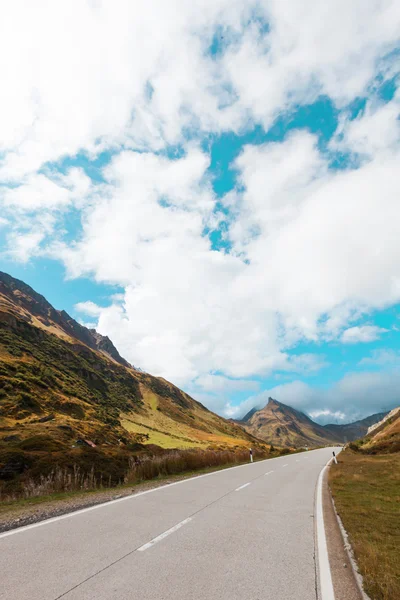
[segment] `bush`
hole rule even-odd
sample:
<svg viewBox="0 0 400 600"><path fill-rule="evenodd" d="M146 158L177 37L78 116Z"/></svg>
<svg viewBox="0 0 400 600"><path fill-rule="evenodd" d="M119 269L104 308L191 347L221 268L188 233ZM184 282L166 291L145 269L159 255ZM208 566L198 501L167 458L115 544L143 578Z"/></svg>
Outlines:
<svg viewBox="0 0 400 600"><path fill-rule="evenodd" d="M348 445L349 448L355 452L358 452L360 449L360 444L357 442L350 442Z"/></svg>
<svg viewBox="0 0 400 600"><path fill-rule="evenodd" d="M167 476L201 469L248 462L249 458L249 453L247 449L235 452L231 450L224 450L220 451L210 450L177 450L166 452L159 456L152 456L134 457L130 459L128 472L125 477L125 482L130 483L152 479L161 476ZM253 450L253 456L256 458L265 458L266 454L258 450Z"/></svg>
<svg viewBox="0 0 400 600"><path fill-rule="evenodd" d="M31 437L24 440L18 444L19 448L25 451L56 452L65 448L64 444L47 435L38 435Z"/></svg>
<svg viewBox="0 0 400 600"><path fill-rule="evenodd" d="M284 447L284 448L279 449L279 455L281 456L289 454L291 452L290 448L288 448Z"/></svg>

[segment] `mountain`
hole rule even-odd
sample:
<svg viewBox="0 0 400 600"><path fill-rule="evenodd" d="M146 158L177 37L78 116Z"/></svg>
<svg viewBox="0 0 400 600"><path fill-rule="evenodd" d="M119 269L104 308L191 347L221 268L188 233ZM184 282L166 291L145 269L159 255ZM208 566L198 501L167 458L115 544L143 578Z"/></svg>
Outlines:
<svg viewBox="0 0 400 600"><path fill-rule="evenodd" d="M380 421L369 428L362 447L363 451L371 454L400 452L400 406L391 411Z"/></svg>
<svg viewBox="0 0 400 600"><path fill-rule="evenodd" d="M315 422L302 412L277 401L269 397L267 405L260 410L254 409L248 412L242 420L237 422L247 431L257 437L275 445L300 447L305 446L319 446L331 443L341 443L359 438L366 434L369 426L381 419L384 413L380 413L354 423L343 425L327 425L323 426Z"/></svg>
<svg viewBox="0 0 400 600"><path fill-rule="evenodd" d="M333 439L327 438L323 427L314 422L303 413L294 409L271 398L269 398L267 405L263 408L254 412L250 417L246 415L247 420L241 423L245 430L262 439L266 440L270 443L281 446L293 446L298 447L307 445L311 446L324 445Z"/></svg>
<svg viewBox="0 0 400 600"><path fill-rule="evenodd" d="M218 416L171 383L132 367L118 352L111 340L79 324L65 312L54 309L48 301L29 286L5 273L0 272L0 478L2 466L1 452L47 450L67 454L77 444L94 445L106 453L117 447L156 445L167 448L255 446L259 443L239 426Z"/></svg>
<svg viewBox="0 0 400 600"><path fill-rule="evenodd" d="M252 409L247 413L245 415L241 420L241 423L245 423L248 422L251 418L258 410L255 406L253 409Z"/></svg>
<svg viewBox="0 0 400 600"><path fill-rule="evenodd" d="M361 420L346 424L329 424L324 426L324 429L330 432L338 441L343 442L353 441L361 438L366 435L370 427L381 421L387 413L385 412L381 412L369 416Z"/></svg>
<svg viewBox="0 0 400 600"><path fill-rule="evenodd" d="M101 335L93 329L89 329L79 324L63 310L55 310L45 298L23 282L16 279L5 273L0 272L0 297L3 308L35 326L46 330L70 341L80 341L93 350L97 350L122 365L129 367L129 363L122 358L109 338Z"/></svg>

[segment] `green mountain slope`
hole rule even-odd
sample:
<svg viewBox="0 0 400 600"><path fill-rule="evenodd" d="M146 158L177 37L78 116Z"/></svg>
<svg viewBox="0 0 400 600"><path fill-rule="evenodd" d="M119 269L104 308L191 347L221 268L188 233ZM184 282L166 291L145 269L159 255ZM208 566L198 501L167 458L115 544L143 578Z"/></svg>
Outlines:
<svg viewBox="0 0 400 600"><path fill-rule="evenodd" d="M247 447L256 445L257 441L239 426L216 415L168 381L150 375L134 368L121 357L110 340L80 325L63 311L57 311L41 296L24 283L0 272L0 452L52 451L67 455L79 444L85 445L87 440L106 453L118 448L128 448L150 445L172 448L207 447L211 445L221 447ZM0 478L6 463L0 456Z"/></svg>

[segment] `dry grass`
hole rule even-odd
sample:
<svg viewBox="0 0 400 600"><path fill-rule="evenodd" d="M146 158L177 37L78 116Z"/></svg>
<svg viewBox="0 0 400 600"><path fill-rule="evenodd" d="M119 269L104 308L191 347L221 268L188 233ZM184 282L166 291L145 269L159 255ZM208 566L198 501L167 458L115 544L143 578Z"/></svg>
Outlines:
<svg viewBox="0 0 400 600"><path fill-rule="evenodd" d="M180 473L214 467L231 465L243 463L249 460L249 453L245 450L241 450L236 452L229 450L222 451L204 450L176 450L159 456L151 457L144 456L139 460L131 459L125 481L127 483L132 483ZM266 458L265 454L255 451L255 458Z"/></svg>
<svg viewBox="0 0 400 600"><path fill-rule="evenodd" d="M96 475L94 467L88 471L84 471L76 464L71 469L57 467L45 476L41 475L35 479L30 477L23 480L18 491L13 493L0 493L0 502L10 502L33 498L46 497L66 492L89 491L118 486L123 483L132 484L173 475L213 468L225 467L247 462L249 458L248 450L199 450L191 449L189 450L181 450L167 451L157 455L145 455L130 457L123 479L117 482L112 481L111 476ZM269 457L267 453L256 449L252 451L256 460Z"/></svg>
<svg viewBox="0 0 400 600"><path fill-rule="evenodd" d="M339 464L330 468L330 484L338 512L349 535L364 582L365 590L373 600L400 600L400 453L379 456L369 456L347 449L339 455Z"/></svg>

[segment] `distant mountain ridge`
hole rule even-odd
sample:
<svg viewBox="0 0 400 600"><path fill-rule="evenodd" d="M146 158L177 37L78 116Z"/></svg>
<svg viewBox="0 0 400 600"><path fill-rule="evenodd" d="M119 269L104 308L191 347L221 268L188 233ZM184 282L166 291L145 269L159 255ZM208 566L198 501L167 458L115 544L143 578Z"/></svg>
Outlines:
<svg viewBox="0 0 400 600"><path fill-rule="evenodd" d="M366 434L369 426L381 420L387 413L379 413L353 423L341 425L332 424L322 425L315 422L304 413L269 397L267 405L261 409L254 408L245 415L241 420L237 421L245 430L259 438L275 445L299 446L319 446L331 443L343 443L357 439Z"/></svg>

